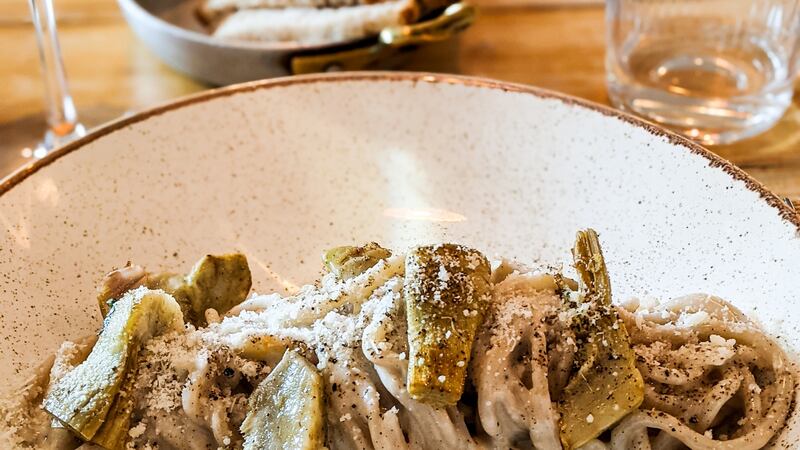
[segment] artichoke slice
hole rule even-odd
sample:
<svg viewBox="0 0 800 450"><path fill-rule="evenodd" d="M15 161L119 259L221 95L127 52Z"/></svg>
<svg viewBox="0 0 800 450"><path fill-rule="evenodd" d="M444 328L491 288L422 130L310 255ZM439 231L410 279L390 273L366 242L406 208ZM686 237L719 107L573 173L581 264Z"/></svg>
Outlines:
<svg viewBox="0 0 800 450"><path fill-rule="evenodd" d="M138 287L144 284L147 274L141 266L134 265L129 262L126 266L108 273L105 277L98 293L97 300L103 317L107 316L113 301L122 297L125 293Z"/></svg>
<svg viewBox="0 0 800 450"><path fill-rule="evenodd" d="M322 448L325 441L324 418L324 388L322 378L314 366L296 352L287 350L280 362L263 382L259 384L249 399L247 416L241 426L244 439L243 450L314 450Z"/></svg>
<svg viewBox="0 0 800 450"><path fill-rule="evenodd" d="M372 242L360 247L350 246L346 246L336 247L326 251L323 255L323 261L327 270L332 273L340 280L345 280L356 277L376 265L379 261L387 258L391 256L391 251L382 247L376 243Z"/></svg>
<svg viewBox="0 0 800 450"><path fill-rule="evenodd" d="M223 315L246 299L252 284L251 274L246 257L242 254L236 253L217 256L209 254L197 262L190 273L186 276L170 273L148 274L140 266L130 265L107 274L98 297L98 302L104 317L112 304L124 293L139 286L145 286L151 289L160 289L172 295L180 304L185 320L198 327L206 326L205 310L212 308Z"/></svg>
<svg viewBox="0 0 800 450"><path fill-rule="evenodd" d="M313 363L317 362L316 354L308 345L301 341L296 341L286 337L281 337L270 335L243 335L223 340L230 348L234 350L242 357L249 360L265 362L270 366L274 366L279 363L286 351L290 351L297 352Z"/></svg>
<svg viewBox="0 0 800 450"><path fill-rule="evenodd" d="M228 344L233 348L243 357L250 360L263 361L271 365L280 361L286 350L294 345L290 339L269 335L259 335L257 336L247 336L237 339L238 342Z"/></svg>
<svg viewBox="0 0 800 450"><path fill-rule="evenodd" d="M579 292L563 292L568 310L572 312L570 327L575 334L578 345L576 360L577 372L572 375L559 400L559 408L561 415L561 441L566 450L575 449L595 438L641 404L644 397L644 385L642 377L635 365L635 356L625 327L611 303L611 287L596 231L589 229L578 233L573 253L575 267L580 277Z"/></svg>
<svg viewBox="0 0 800 450"><path fill-rule="evenodd" d="M139 288L126 294L111 307L98 340L86 360L68 373L53 386L44 401L44 409L84 440L91 440L102 426L120 391L122 384L135 364L136 356L142 344L152 337L170 331L183 329L183 321L180 306L171 296L163 292Z"/></svg>
<svg viewBox="0 0 800 450"><path fill-rule="evenodd" d="M133 392L135 375L137 371L134 362L134 367L129 370L111 407L108 412L102 425L95 435L92 437L91 442L96 444L107 450L125 450L129 436L131 417L134 406Z"/></svg>
<svg viewBox="0 0 800 450"><path fill-rule="evenodd" d="M412 398L434 407L442 407L456 404L463 394L465 379L477 330L484 317L491 296L490 266L486 258L476 250L452 244L414 248L406 257L404 289L408 328L409 356L409 366L407 378L407 389Z"/></svg>
<svg viewBox="0 0 800 450"><path fill-rule="evenodd" d="M72 431L63 427L51 427L44 442L37 448L40 450L74 450L80 448L84 442L74 435Z"/></svg>
<svg viewBox="0 0 800 450"><path fill-rule="evenodd" d="M187 321L199 327L206 326L205 311L211 308L215 309L219 314L224 314L247 298L252 283L251 274L246 257L242 254L237 253L218 256L208 255L196 263L192 270L185 278L178 275L167 274L148 278L147 286L154 289L161 289L173 295L181 306Z"/></svg>

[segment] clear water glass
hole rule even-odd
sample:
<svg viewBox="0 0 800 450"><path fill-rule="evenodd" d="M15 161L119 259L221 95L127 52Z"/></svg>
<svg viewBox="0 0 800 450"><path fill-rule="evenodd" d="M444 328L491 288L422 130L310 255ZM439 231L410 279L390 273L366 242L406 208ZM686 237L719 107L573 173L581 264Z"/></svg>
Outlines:
<svg viewBox="0 0 800 450"><path fill-rule="evenodd" d="M798 49L800 45L800 0L606 0L607 41L606 73L610 99L616 106L662 124L704 144L721 144L733 142L766 131L780 119L792 101L794 79L800 68Z"/></svg>
<svg viewBox="0 0 800 450"><path fill-rule="evenodd" d="M23 148L23 156L37 158L45 156L48 152L77 138L85 135L85 128L78 120L77 113L69 89L60 50L57 32L55 14L52 0L28 0L36 35L45 90L45 103L47 118L47 129L42 140L35 149Z"/></svg>

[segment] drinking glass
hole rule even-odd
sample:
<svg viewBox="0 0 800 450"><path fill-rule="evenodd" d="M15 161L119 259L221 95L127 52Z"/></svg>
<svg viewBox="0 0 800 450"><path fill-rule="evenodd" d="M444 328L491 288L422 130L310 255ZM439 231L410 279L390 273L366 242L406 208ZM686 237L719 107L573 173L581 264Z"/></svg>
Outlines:
<svg viewBox="0 0 800 450"><path fill-rule="evenodd" d="M777 122L791 103L794 79L798 71L798 47L800 43L800 0L606 0L607 42L606 75L610 99L615 106L628 110L662 124L704 144L720 144L733 142L765 131Z"/></svg>
<svg viewBox="0 0 800 450"><path fill-rule="evenodd" d="M78 120L76 110L69 90L59 46L54 10L52 0L28 0L36 35L45 90L45 100L47 128L43 139L35 149L27 151L25 155L29 157L41 158L51 150L85 134L85 128Z"/></svg>

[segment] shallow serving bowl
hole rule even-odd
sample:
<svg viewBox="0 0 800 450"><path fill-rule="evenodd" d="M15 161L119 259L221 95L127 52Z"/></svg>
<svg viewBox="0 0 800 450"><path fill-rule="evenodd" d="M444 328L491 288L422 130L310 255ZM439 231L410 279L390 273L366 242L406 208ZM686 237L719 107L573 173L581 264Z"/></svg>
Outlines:
<svg viewBox="0 0 800 450"><path fill-rule="evenodd" d="M332 245L373 240L394 248L446 240L472 245L491 255L507 255L529 263L566 263L575 231L588 226L599 230L609 264L616 299L648 295L664 298L699 291L716 293L754 315L787 345L800 349L800 219L777 198L733 166L692 143L610 109L538 89L484 80L440 75L389 73L347 73L266 81L207 92L111 124L5 180L0 189L0 378L10 381L54 350L62 340L95 332L101 322L94 298L96 284L106 271L132 260L153 269L183 270L206 252L244 251L251 261L257 291L290 290L315 279L320 271L320 250ZM800 418L795 416L780 442L788 448L800 438Z"/></svg>

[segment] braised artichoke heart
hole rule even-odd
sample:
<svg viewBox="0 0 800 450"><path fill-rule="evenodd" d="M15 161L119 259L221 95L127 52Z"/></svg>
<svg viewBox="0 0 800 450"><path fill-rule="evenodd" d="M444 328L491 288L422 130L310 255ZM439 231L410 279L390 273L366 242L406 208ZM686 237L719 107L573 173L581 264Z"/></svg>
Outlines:
<svg viewBox="0 0 800 450"><path fill-rule="evenodd" d="M372 242L360 247L350 246L346 246L336 247L326 251L323 255L323 262L327 270L332 273L340 280L345 280L356 277L376 265L379 261L387 258L391 256L391 252L376 243Z"/></svg>
<svg viewBox="0 0 800 450"><path fill-rule="evenodd" d="M197 262L189 274L185 276L171 273L151 274L139 266L130 265L107 274L97 299L104 317L113 303L124 293L139 286L145 286L151 289L160 289L172 295L180 304L185 320L199 327L206 326L205 310L214 309L222 315L246 299L252 284L251 274L246 258L243 254L235 253L217 256L209 254Z"/></svg>
<svg viewBox="0 0 800 450"><path fill-rule="evenodd" d="M259 384L248 400L248 413L240 428L245 438L243 450L315 450L323 447L325 440L324 415L324 388L322 378L315 367L295 351L287 350L279 363L264 381Z"/></svg>
<svg viewBox="0 0 800 450"><path fill-rule="evenodd" d="M483 320L490 298L490 267L486 258L476 250L452 244L414 248L406 257L406 265L404 289L408 327L409 363L407 382L408 391L412 398L435 407L453 406L463 395L465 379L477 330Z"/></svg>
<svg viewBox="0 0 800 450"><path fill-rule="evenodd" d="M105 320L100 336L86 360L70 371L54 385L44 400L44 409L69 428L84 440L92 440L104 424L126 378L134 368L139 349L151 337L171 331L182 330L184 325L180 307L173 297L161 291L139 288L125 294L121 299L114 303Z"/></svg>
<svg viewBox="0 0 800 450"><path fill-rule="evenodd" d="M572 374L559 400L559 409L561 413L561 441L566 450L578 448L598 436L641 404L644 397L644 381L635 364L635 356L625 327L611 303L611 289L607 270L596 232L590 229L578 233L573 252L574 264L580 278L579 291L573 292L566 289L562 292L567 313L571 321L570 326L577 340L576 372Z"/></svg>

